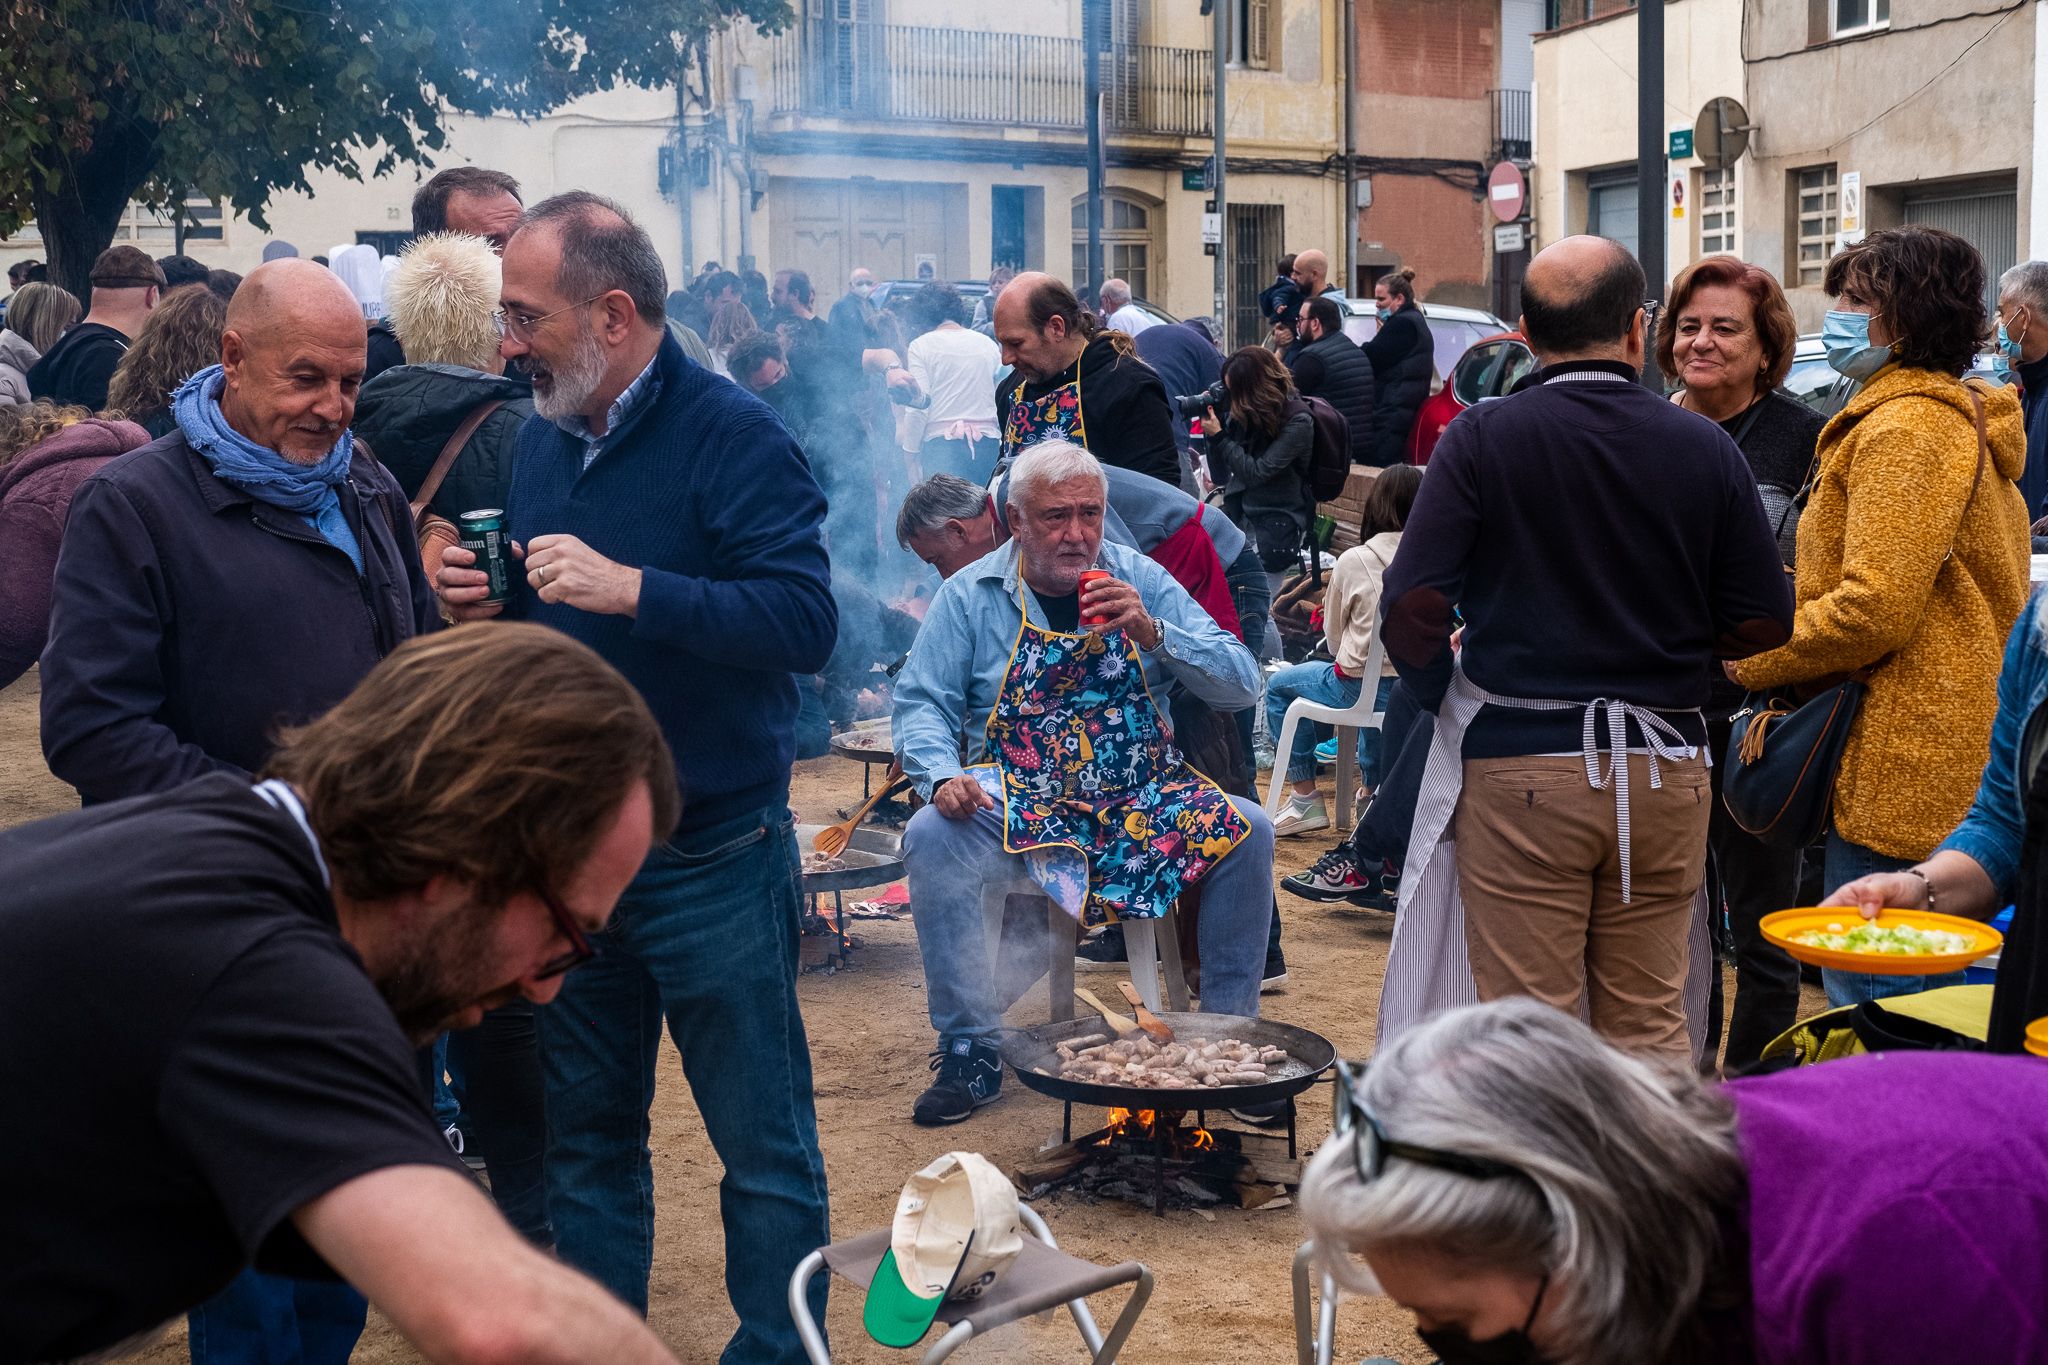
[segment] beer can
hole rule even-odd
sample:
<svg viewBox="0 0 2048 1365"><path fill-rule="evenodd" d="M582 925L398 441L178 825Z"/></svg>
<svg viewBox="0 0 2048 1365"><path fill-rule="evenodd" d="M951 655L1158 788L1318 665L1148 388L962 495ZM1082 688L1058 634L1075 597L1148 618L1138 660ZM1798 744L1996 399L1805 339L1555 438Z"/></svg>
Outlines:
<svg viewBox="0 0 2048 1365"><path fill-rule="evenodd" d="M1106 570L1090 569L1081 573L1077 587L1078 592L1084 595L1093 583L1112 579L1113 575ZM1084 611L1080 619L1084 625L1101 625L1107 623L1108 617L1089 613Z"/></svg>
<svg viewBox="0 0 2048 1365"><path fill-rule="evenodd" d="M510 562L505 514L502 509L481 509L463 513L458 518L461 546L476 556L475 567L487 573L489 590L483 602L502 603L510 597Z"/></svg>

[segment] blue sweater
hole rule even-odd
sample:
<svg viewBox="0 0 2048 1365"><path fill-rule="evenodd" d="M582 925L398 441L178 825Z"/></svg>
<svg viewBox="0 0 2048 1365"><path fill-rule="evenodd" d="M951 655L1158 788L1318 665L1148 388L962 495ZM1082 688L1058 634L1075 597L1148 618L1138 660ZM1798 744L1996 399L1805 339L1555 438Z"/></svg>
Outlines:
<svg viewBox="0 0 2048 1365"><path fill-rule="evenodd" d="M549 624L590 646L636 686L653 712L673 753L684 801L681 832L704 829L749 813L786 806L799 696L793 675L818 673L832 652L838 626L821 529L826 503L797 445L768 406L687 359L672 338L664 336L655 365L659 386L647 409L585 470L583 442L536 415L520 433L508 511L510 535L522 545L550 532L575 535L600 554L644 572L637 617L607 616L540 601L517 575L508 614Z"/></svg>

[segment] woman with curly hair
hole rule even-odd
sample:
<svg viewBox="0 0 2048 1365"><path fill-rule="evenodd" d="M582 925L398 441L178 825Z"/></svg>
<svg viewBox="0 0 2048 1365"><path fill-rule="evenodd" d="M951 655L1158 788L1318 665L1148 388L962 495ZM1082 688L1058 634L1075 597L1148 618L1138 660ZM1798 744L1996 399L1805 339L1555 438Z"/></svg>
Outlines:
<svg viewBox="0 0 2048 1365"><path fill-rule="evenodd" d="M191 288L172 291L164 296L122 358L109 384L108 405L147 431L152 438L168 434L176 425L170 410L171 395L193 374L221 361L221 338L226 326L227 303L210 289Z"/></svg>
<svg viewBox="0 0 2048 1365"><path fill-rule="evenodd" d="M37 661L47 637L55 562L70 502L78 485L113 458L148 443L149 433L110 410L95 417L87 408L37 401L0 409L0 585L0 688L14 681Z"/></svg>
<svg viewBox="0 0 2048 1365"><path fill-rule="evenodd" d="M1785 645L1727 666L1730 677L1752 690L1806 687L1867 670L1869 684L1834 783L1823 880L1830 889L1874 873L1903 870L1926 858L1967 813L1989 750L2003 645L2027 598L2029 573L2028 516L2016 484L2028 453L2020 404L2011 391L1962 381L1988 331L1983 260L1966 240L1936 228L1907 226L1875 232L1831 260L1823 284L1835 303L1823 329L1830 365L1862 385L1820 433L1815 481L1798 525L1794 633ZM1840 1005L1962 982L1962 976L1908 977L1826 971L1823 977L1831 1003Z"/></svg>

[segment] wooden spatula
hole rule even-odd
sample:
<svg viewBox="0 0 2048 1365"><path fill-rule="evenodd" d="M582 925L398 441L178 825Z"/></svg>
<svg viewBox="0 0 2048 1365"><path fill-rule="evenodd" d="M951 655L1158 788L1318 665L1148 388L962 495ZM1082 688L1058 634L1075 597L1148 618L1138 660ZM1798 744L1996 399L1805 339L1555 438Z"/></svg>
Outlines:
<svg viewBox="0 0 2048 1365"><path fill-rule="evenodd" d="M1145 1006L1141 996L1131 981L1119 982L1119 990L1128 1003L1134 1007L1137 1025L1157 1042L1164 1044L1172 1042L1175 1036L1173 1029Z"/></svg>
<svg viewBox="0 0 2048 1365"><path fill-rule="evenodd" d="M1131 1019L1110 1009L1099 1000L1092 992L1085 988L1077 988L1075 992L1076 997L1098 1012L1120 1038L1127 1037L1139 1031L1139 1026Z"/></svg>
<svg viewBox="0 0 2048 1365"><path fill-rule="evenodd" d="M813 850L828 857L837 857L847 847L853 832L876 805L907 785L910 780L906 777L899 777L896 781L887 785L868 800L845 820L820 830L813 838Z"/></svg>

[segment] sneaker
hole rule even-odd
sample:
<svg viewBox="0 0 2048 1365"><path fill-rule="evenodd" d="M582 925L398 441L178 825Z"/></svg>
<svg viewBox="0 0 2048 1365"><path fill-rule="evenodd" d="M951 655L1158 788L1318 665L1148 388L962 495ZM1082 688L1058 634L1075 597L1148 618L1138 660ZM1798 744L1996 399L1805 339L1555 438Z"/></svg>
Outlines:
<svg viewBox="0 0 2048 1365"><path fill-rule="evenodd" d="M1075 965L1077 972L1126 972L1128 968L1127 952L1121 927L1111 923L1094 937L1079 945L1075 952Z"/></svg>
<svg viewBox="0 0 2048 1365"><path fill-rule="evenodd" d="M1351 844L1347 842L1338 845L1321 856L1309 870L1283 878L1282 887L1297 897L1318 902L1349 901L1360 905L1376 903L1381 889L1378 877L1360 866Z"/></svg>
<svg viewBox="0 0 2048 1365"><path fill-rule="evenodd" d="M466 1138L459 1125L451 1124L444 1128L444 1137L448 1142L453 1152L473 1174L481 1174L486 1168L485 1163L480 1154L473 1154L466 1151Z"/></svg>
<svg viewBox="0 0 2048 1365"><path fill-rule="evenodd" d="M937 1073L936 1079L914 1104L913 1121L921 1126L940 1126L964 1121L977 1108L1000 1098L1002 1066L998 1049L993 1042L969 1036L958 1036L941 1040L941 1047L930 1055L930 1069Z"/></svg>
<svg viewBox="0 0 2048 1365"><path fill-rule="evenodd" d="M1318 744L1314 751L1315 758L1318 764L1333 764L1337 758L1337 739L1333 737Z"/></svg>
<svg viewBox="0 0 2048 1365"><path fill-rule="evenodd" d="M1285 985L1289 979L1283 951L1276 945L1270 949L1262 975L1261 988L1262 994L1274 991Z"/></svg>
<svg viewBox="0 0 2048 1365"><path fill-rule="evenodd" d="M1278 1126L1287 1122L1295 1113L1295 1103L1290 1097L1266 1104L1229 1109L1228 1114L1242 1122L1260 1127Z"/></svg>
<svg viewBox="0 0 2048 1365"><path fill-rule="evenodd" d="M1330 820L1325 805L1319 796L1304 799L1298 796L1290 796L1284 808L1273 820L1275 837L1288 837L1323 830L1330 827Z"/></svg>

